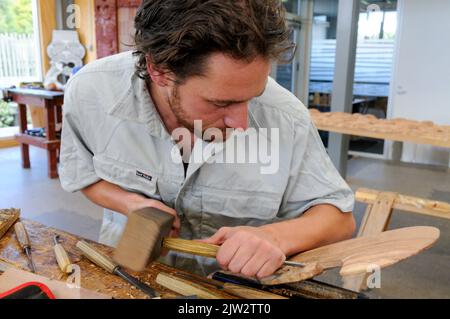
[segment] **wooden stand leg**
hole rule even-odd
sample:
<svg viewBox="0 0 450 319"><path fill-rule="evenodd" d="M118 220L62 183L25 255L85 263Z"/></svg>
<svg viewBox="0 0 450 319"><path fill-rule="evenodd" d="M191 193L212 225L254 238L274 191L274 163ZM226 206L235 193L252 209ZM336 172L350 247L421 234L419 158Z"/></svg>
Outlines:
<svg viewBox="0 0 450 319"><path fill-rule="evenodd" d="M30 145L21 143L21 153L22 163L22 167L26 169L30 168L31 164L30 166L29 148L29 146Z"/></svg>
<svg viewBox="0 0 450 319"><path fill-rule="evenodd" d="M27 116L26 105L24 104L18 104L19 110L19 125L20 133L24 133L27 129ZM22 167L25 168L30 168L29 146L30 145L21 143L21 151Z"/></svg>
<svg viewBox="0 0 450 319"><path fill-rule="evenodd" d="M54 150L48 150L48 175L50 179L58 178L57 163L57 151L56 149Z"/></svg>
<svg viewBox="0 0 450 319"><path fill-rule="evenodd" d="M47 101L45 102L46 124L46 128L47 140L52 141L56 139L55 126L55 119L56 113L55 108L56 108L52 101ZM50 178L58 178L57 165L57 149L48 149L48 174Z"/></svg>

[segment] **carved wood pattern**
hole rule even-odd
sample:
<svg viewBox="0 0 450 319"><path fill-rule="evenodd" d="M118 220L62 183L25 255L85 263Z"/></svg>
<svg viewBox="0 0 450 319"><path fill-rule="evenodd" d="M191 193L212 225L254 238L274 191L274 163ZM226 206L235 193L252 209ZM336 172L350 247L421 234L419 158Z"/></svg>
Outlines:
<svg viewBox="0 0 450 319"><path fill-rule="evenodd" d="M95 17L96 31L97 53L97 58L101 58L118 53L118 39L117 16L117 5L116 0L95 0Z"/></svg>
<svg viewBox="0 0 450 319"><path fill-rule="evenodd" d="M134 15L135 10L122 12L123 11L118 12L122 8L137 8L141 4L142 0L95 0L95 14L97 53L97 58L101 58L129 49L125 46L119 44L122 43L130 43L130 34L132 34L132 29L128 30L121 30L124 29L129 29L130 25L132 26L132 22L123 21L119 21L119 18L125 16L125 20L129 20L129 15L131 11ZM119 12L122 15L119 17Z"/></svg>

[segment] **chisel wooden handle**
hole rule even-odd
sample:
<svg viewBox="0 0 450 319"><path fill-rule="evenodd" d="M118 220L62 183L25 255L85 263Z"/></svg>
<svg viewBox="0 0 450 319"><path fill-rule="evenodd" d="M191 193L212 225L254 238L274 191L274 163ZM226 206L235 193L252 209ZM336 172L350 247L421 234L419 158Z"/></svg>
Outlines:
<svg viewBox="0 0 450 319"><path fill-rule="evenodd" d="M17 222L14 226L15 231L17 239L22 249L30 248L31 247L29 238L26 230L24 226L21 222Z"/></svg>
<svg viewBox="0 0 450 319"><path fill-rule="evenodd" d="M80 249L82 252L87 258L98 266L102 268L110 273L114 273L115 269L119 266L113 262L110 258L104 255L98 251L86 242L84 241L78 241L76 245L76 247Z"/></svg>
<svg viewBox="0 0 450 319"><path fill-rule="evenodd" d="M62 272L69 274L72 273L72 268L70 259L66 251L61 244L55 244L54 248L54 252L56 257L57 262Z"/></svg>
<svg viewBox="0 0 450 319"><path fill-rule="evenodd" d="M161 272L157 275L156 279L156 283L183 296L188 296L195 295L199 298L204 299L221 299L224 297L216 293L207 288L193 282L183 279L177 277L166 273Z"/></svg>
<svg viewBox="0 0 450 319"><path fill-rule="evenodd" d="M211 244L196 241L177 238L164 238L163 243L163 247L167 249L197 255L206 257L215 258L218 250L219 246Z"/></svg>
<svg viewBox="0 0 450 319"><path fill-rule="evenodd" d="M226 282L226 283L208 278L199 278L190 274L186 273L177 273L176 275L182 279L188 280L197 283L215 287L215 288L238 297L246 299L289 299L283 296L251 287L244 285L237 284L231 283Z"/></svg>

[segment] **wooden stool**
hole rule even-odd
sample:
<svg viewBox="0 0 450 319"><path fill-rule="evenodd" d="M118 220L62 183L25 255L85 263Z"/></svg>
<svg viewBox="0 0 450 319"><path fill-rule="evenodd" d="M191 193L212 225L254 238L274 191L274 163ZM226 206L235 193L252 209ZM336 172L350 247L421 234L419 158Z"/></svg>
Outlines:
<svg viewBox="0 0 450 319"><path fill-rule="evenodd" d="M30 168L29 145L46 149L48 156L48 176L53 179L58 177L57 166L60 144L60 140L56 138L56 124L62 122L62 108L64 97L64 93L37 89L25 89L20 88L16 89L7 89L7 94L11 101L18 103L19 109L19 119L20 133L16 135L16 139L21 145L22 168ZM27 120L27 105L32 105L38 107L43 107L45 111L45 129L46 137L31 136L25 133L28 127Z"/></svg>

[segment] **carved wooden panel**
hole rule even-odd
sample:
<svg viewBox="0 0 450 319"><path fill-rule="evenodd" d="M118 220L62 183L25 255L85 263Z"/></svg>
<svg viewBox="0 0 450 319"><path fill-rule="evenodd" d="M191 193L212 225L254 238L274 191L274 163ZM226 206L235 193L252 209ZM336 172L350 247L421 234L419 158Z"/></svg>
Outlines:
<svg viewBox="0 0 450 319"><path fill-rule="evenodd" d="M95 0L95 9L97 53L97 58L100 58L118 53L119 52L130 50L133 43L134 25L134 18L137 9L143 0Z"/></svg>
<svg viewBox="0 0 450 319"><path fill-rule="evenodd" d="M97 41L97 58L100 58L114 54L118 52L118 39L117 16L117 5L116 0L95 0L96 39Z"/></svg>

